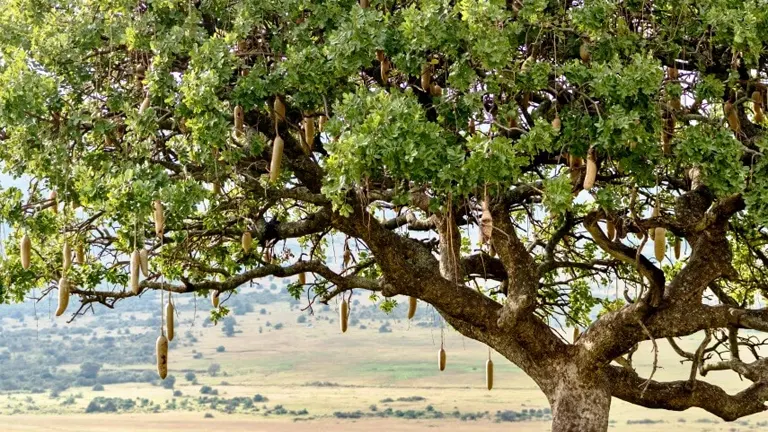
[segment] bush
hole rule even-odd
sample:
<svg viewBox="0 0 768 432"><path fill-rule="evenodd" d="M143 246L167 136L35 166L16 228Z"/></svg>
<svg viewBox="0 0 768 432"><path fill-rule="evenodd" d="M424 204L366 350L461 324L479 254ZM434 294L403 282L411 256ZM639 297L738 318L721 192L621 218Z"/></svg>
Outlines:
<svg viewBox="0 0 768 432"><path fill-rule="evenodd" d="M301 324L306 323L307 319L305 315L299 315L297 319L297 323Z"/></svg>
<svg viewBox="0 0 768 432"><path fill-rule="evenodd" d="M216 348L216 352L220 353L225 352L225 347L223 346L219 346Z"/></svg>
<svg viewBox="0 0 768 432"><path fill-rule="evenodd" d="M104 391L104 386L101 384L97 384L92 387L92 391Z"/></svg>
<svg viewBox="0 0 768 432"><path fill-rule="evenodd" d="M217 363L212 363L208 368L207 370L209 375L214 376L214 377L220 372L221 368L221 366Z"/></svg>
<svg viewBox="0 0 768 432"><path fill-rule="evenodd" d="M166 389L173 389L176 380L175 376L171 375L169 375L161 382L161 386Z"/></svg>
<svg viewBox="0 0 768 432"><path fill-rule="evenodd" d="M213 414L209 413L206 413L204 416L204 418L214 418Z"/></svg>
<svg viewBox="0 0 768 432"><path fill-rule="evenodd" d="M283 328L283 324L282 323L278 323L274 325L274 329L277 330L279 330Z"/></svg>
<svg viewBox="0 0 768 432"><path fill-rule="evenodd" d="M185 378L186 380L191 382L195 380L196 379L196 375L194 372L190 371L185 374Z"/></svg>
<svg viewBox="0 0 768 432"><path fill-rule="evenodd" d="M213 389L209 386L205 385L201 387L200 392L202 394L211 394L211 393Z"/></svg>
<svg viewBox="0 0 768 432"><path fill-rule="evenodd" d="M181 391L179 390L175 390L173 394L174 397L181 397L183 395Z"/></svg>

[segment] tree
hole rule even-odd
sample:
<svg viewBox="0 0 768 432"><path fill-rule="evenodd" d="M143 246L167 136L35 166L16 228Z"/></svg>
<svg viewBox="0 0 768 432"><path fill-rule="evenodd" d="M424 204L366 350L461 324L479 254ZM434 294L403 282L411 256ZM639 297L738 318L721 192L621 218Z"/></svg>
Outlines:
<svg viewBox="0 0 768 432"><path fill-rule="evenodd" d="M102 367L102 365L98 363L88 361L81 364L80 367L80 376L90 379L94 379L97 377L98 373Z"/></svg>
<svg viewBox="0 0 768 432"><path fill-rule="evenodd" d="M207 370L209 375L213 377L217 376L221 369L221 366L217 363L212 363L208 368Z"/></svg>
<svg viewBox="0 0 768 432"><path fill-rule="evenodd" d="M0 216L13 230L0 271L7 289L4 299L19 301L33 288L49 288L64 275L81 303L69 311L73 319L98 302L110 307L145 290L205 296L220 292L222 301L240 285L263 278L302 276L288 288L296 298L323 303L356 289L371 291L391 311L395 294L431 303L452 328L493 348L533 378L552 404L553 431L606 431L612 397L645 407L675 410L697 407L730 421L767 409L768 385L764 365L743 329L768 331L768 314L753 304L766 293L768 194L763 111L768 11L746 2L581 2L473 0L365 1L362 7L351 0L306 1L288 0L222 2L73 0L61 3L17 0L0 11L0 157L4 171L29 183L28 190L2 189ZM692 370L681 381L663 382L636 373L631 357L640 341L667 339ZM136 289L101 290L98 283L129 284L129 255L136 247L149 250L152 273ZM730 369L753 383L733 396L697 376ZM88 252L86 262L62 272L62 244L66 241ZM18 253L24 234L32 241L31 266L24 270ZM695 353L680 349L674 338L693 335L702 340ZM325 264L341 234L344 253L339 267ZM164 226L157 236L152 223L153 201L163 206ZM573 340L563 337L559 321L582 332ZM283 249L291 239L304 246L304 254ZM240 248L246 230L254 241L247 251ZM228 310L222 305L211 316L218 320ZM624 296L605 295L614 285ZM681 243L691 250L677 258Z"/></svg>

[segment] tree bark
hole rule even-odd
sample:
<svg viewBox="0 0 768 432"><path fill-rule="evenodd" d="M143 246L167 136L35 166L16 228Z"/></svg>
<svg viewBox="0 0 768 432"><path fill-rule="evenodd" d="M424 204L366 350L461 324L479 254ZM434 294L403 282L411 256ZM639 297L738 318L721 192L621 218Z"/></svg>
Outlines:
<svg viewBox="0 0 768 432"><path fill-rule="evenodd" d="M552 432L607 432L611 399L611 391L610 384L604 375L595 370L585 371L579 371L574 364L566 364L558 373L561 377L553 392L548 395L552 407L553 417Z"/></svg>

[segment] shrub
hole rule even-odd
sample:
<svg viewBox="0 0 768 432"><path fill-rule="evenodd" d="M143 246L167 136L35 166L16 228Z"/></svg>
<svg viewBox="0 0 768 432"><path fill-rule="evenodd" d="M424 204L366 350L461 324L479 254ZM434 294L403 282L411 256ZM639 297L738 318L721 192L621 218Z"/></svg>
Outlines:
<svg viewBox="0 0 768 432"><path fill-rule="evenodd" d="M104 391L104 386L101 384L97 384L92 387L92 391Z"/></svg>

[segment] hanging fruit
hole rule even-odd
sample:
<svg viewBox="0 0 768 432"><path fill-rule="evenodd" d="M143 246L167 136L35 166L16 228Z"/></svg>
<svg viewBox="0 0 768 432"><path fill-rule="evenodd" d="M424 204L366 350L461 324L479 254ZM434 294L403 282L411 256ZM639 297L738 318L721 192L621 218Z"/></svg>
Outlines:
<svg viewBox="0 0 768 432"><path fill-rule="evenodd" d="M220 303L219 292L220 291L213 291L211 296L211 300L213 308L218 308Z"/></svg>
<svg viewBox="0 0 768 432"><path fill-rule="evenodd" d="M597 171L597 166L595 152L593 148L588 151L587 158L586 169L586 173L585 178L583 184L583 189L587 190L591 189L594 185L596 179Z"/></svg>
<svg viewBox="0 0 768 432"><path fill-rule="evenodd" d="M65 240L63 245L62 252L62 262L63 272L67 271L71 268L72 260L72 254L71 247L68 241Z"/></svg>
<svg viewBox="0 0 768 432"><path fill-rule="evenodd" d="M390 63L388 60L384 59L384 60L380 62L380 73L382 82L385 86L388 82L388 74L390 67Z"/></svg>
<svg viewBox="0 0 768 432"><path fill-rule="evenodd" d="M279 178L282 158L283 153L284 149L284 141L279 135L275 137L273 144L272 156L270 170L270 181L275 182Z"/></svg>
<svg viewBox="0 0 768 432"><path fill-rule="evenodd" d="M140 106L138 111L139 115L141 115L150 107L151 101L149 94L147 94L145 98L143 100Z"/></svg>
<svg viewBox="0 0 768 432"><path fill-rule="evenodd" d="M138 249L136 249L131 253L130 268L130 281L131 289L134 295L138 295L140 292L139 278L140 266L140 255Z"/></svg>
<svg viewBox="0 0 768 432"><path fill-rule="evenodd" d="M444 371L446 366L446 353L442 345L438 353L438 363L439 369L440 371Z"/></svg>
<svg viewBox="0 0 768 432"><path fill-rule="evenodd" d="M75 255L77 264L80 265L84 265L86 260L85 253L85 248L84 244L81 240L77 245Z"/></svg>
<svg viewBox="0 0 768 432"><path fill-rule="evenodd" d="M339 310L340 327L343 334L347 331L348 326L349 308L345 298L341 303Z"/></svg>
<svg viewBox="0 0 768 432"><path fill-rule="evenodd" d="M492 390L493 386L494 374L494 369L492 360L489 358L486 363L486 383L488 391Z"/></svg>
<svg viewBox="0 0 768 432"><path fill-rule="evenodd" d="M591 59L591 54L589 48L589 47L586 41L583 41L580 47L579 51L580 57L583 62L587 64L589 64L589 63Z"/></svg>
<svg viewBox="0 0 768 432"><path fill-rule="evenodd" d="M273 108L276 123L280 123L285 119L286 113L286 108L280 96L276 96L274 101Z"/></svg>
<svg viewBox="0 0 768 432"><path fill-rule="evenodd" d="M674 246L674 255L676 260L680 260L681 250L681 240L679 237L675 237Z"/></svg>
<svg viewBox="0 0 768 432"><path fill-rule="evenodd" d="M247 230L243 233L241 241L242 248L245 254L248 254L251 249L253 241L252 235L249 230L248 232Z"/></svg>
<svg viewBox="0 0 768 432"><path fill-rule="evenodd" d="M164 208L163 203L159 200L155 200L153 204L154 208L154 217L155 231L158 238L162 238L164 234L165 221Z"/></svg>
<svg viewBox="0 0 768 432"><path fill-rule="evenodd" d="M145 278L149 276L148 259L148 251L144 248L142 247L139 251L139 257L140 269L142 274Z"/></svg>
<svg viewBox="0 0 768 432"><path fill-rule="evenodd" d="M304 117L304 132L307 149L308 149L310 153L313 149L315 134L315 128L314 119L311 117Z"/></svg>
<svg viewBox="0 0 768 432"><path fill-rule="evenodd" d="M422 65L422 69L420 79L420 83L422 88L425 92L431 89L431 63L427 63Z"/></svg>
<svg viewBox="0 0 768 432"><path fill-rule="evenodd" d="M58 306L55 315L60 317L66 310L68 305L70 293L70 285L68 279L63 275L58 282Z"/></svg>
<svg viewBox="0 0 768 432"><path fill-rule="evenodd" d="M491 213L489 207L489 203L487 197L482 201L482 212L480 222L481 239L483 244L490 242L492 237L493 229L493 221Z"/></svg>
<svg viewBox="0 0 768 432"><path fill-rule="evenodd" d="M20 247L21 255L21 261L23 269L29 269L31 264L31 241L28 235L26 233L22 239Z"/></svg>
<svg viewBox="0 0 768 432"><path fill-rule="evenodd" d="M168 370L168 339L162 334L157 338L156 345L157 369L160 378L164 380L166 378Z"/></svg>
<svg viewBox="0 0 768 432"><path fill-rule="evenodd" d="M244 113L243 109L241 105L237 105L234 109L233 115L234 119L234 124L235 134L236 138L241 138L244 134Z"/></svg>
<svg viewBox="0 0 768 432"><path fill-rule="evenodd" d="M166 323L166 327L167 337L168 341L173 341L174 337L174 315L175 309L172 302L171 302L170 297L165 307Z"/></svg>

